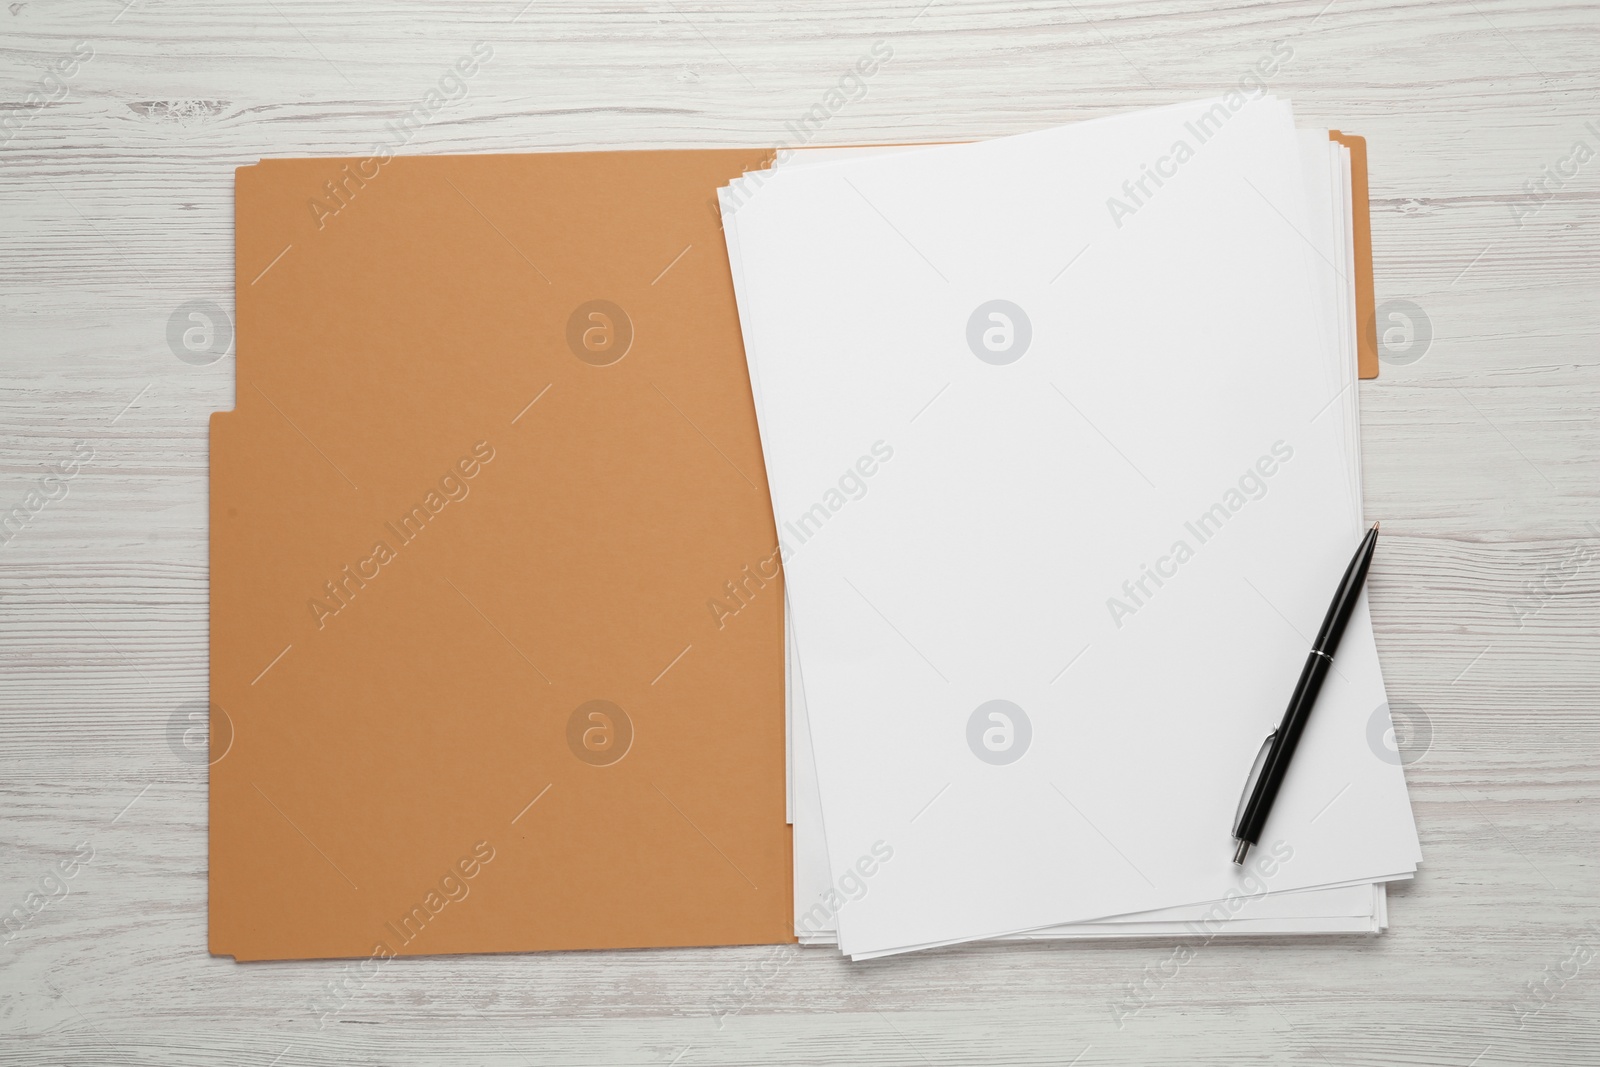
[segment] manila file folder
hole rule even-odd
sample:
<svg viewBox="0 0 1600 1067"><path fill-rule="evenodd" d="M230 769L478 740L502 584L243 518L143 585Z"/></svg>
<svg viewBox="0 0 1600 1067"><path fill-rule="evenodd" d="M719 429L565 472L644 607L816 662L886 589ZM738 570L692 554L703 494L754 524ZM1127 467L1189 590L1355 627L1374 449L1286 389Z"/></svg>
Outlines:
<svg viewBox="0 0 1600 1067"><path fill-rule="evenodd" d="M771 160L766 149L267 161L238 169L236 184L237 386L235 410L214 414L211 427L211 625L210 948L240 960L790 942L792 841L785 819L783 593L755 416L715 206L716 187Z"/></svg>

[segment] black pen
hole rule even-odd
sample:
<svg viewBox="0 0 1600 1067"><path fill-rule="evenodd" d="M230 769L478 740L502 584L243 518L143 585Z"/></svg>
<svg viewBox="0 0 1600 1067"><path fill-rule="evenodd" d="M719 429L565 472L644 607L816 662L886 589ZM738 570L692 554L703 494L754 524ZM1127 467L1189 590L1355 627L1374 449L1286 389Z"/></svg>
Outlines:
<svg viewBox="0 0 1600 1067"><path fill-rule="evenodd" d="M1378 527L1376 521L1359 545L1339 585L1312 647L1281 723L1266 740L1249 777L1246 782L1232 835L1237 843L1233 863L1242 865L1250 848L1257 843L1342 636L1362 590L1375 549Z"/></svg>

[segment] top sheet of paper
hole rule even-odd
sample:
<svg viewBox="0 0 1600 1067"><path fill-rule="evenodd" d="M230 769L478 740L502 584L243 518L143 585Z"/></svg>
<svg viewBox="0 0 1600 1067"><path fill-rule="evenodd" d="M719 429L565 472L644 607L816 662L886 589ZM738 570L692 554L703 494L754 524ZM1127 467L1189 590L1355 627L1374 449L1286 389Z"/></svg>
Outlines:
<svg viewBox="0 0 1600 1067"><path fill-rule="evenodd" d="M1319 418L1337 397L1320 362L1298 146L1287 106L1264 98L1235 111L1211 102L995 141L790 169L732 188L723 205L746 269L740 301L802 658L832 870L866 859L875 871L867 894L839 915L842 949L863 954L1216 899L1240 885L1228 838L1239 790L1259 741L1277 720L1334 584L1357 540L1339 420ZM1364 727L1385 698L1364 610L1353 625L1273 819L1271 889L1391 876L1419 856L1401 771L1371 752Z"/></svg>

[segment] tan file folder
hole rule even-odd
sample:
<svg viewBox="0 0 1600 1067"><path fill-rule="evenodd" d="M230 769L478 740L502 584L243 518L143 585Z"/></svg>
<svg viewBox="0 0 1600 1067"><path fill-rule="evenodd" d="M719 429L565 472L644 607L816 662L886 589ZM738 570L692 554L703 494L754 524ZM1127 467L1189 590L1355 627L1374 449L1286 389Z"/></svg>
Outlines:
<svg viewBox="0 0 1600 1067"><path fill-rule="evenodd" d="M791 847L785 812L782 578L762 568L776 542L729 272L712 203L716 187L771 158L764 150L266 161L237 171L237 407L212 418L212 485L210 949L243 960L790 941Z"/></svg>

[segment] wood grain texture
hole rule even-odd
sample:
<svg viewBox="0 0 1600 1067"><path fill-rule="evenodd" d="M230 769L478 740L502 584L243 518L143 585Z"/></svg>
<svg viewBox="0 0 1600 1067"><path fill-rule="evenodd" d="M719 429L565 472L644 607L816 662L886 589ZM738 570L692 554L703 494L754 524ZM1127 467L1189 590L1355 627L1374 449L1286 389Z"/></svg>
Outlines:
<svg viewBox="0 0 1600 1067"><path fill-rule="evenodd" d="M1600 159L1536 206L1524 189L1581 140L1600 150L1600 6L1581 0L1297 0L1221 5L1189 0L1003 0L582 3L570 0L374 3L25 0L0 9L0 113L15 131L0 153L0 512L83 441L94 458L0 555L0 909L18 903L83 842L94 857L0 954L0 1064L837 1064L1595 1064L1600 1058L1600 505L1595 414L1600 397ZM1370 141L1378 301L1411 300L1432 326L1427 355L1361 386L1367 508L1386 528L1371 595L1390 694L1432 732L1407 769L1426 855L1417 883L1393 893L1388 936L1208 944L1174 967L1172 943L974 947L851 966L824 951L708 950L400 960L363 984L321 1025L310 1004L343 968L314 962L240 966L205 954L206 767L181 759L184 712L206 697L206 417L233 402L232 357L201 367L176 359L166 340L169 315L191 299L232 307L232 168L268 156L365 153L476 40L495 48L467 95L418 132L407 152L772 144L879 38L895 55L818 138L852 144L992 136L1213 93L1233 84L1278 41L1294 50L1270 87L1293 98L1300 120L1366 134ZM81 41L95 50L55 101L29 106L47 68ZM1140 1011L1118 1017L1134 984L1144 988Z"/></svg>

